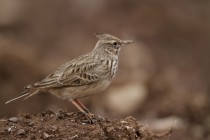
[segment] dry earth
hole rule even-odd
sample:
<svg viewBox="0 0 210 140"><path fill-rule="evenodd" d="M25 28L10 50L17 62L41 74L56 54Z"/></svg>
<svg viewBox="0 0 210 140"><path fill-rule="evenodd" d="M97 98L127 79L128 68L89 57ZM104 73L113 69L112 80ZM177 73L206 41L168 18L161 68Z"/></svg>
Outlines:
<svg viewBox="0 0 210 140"><path fill-rule="evenodd" d="M88 139L95 140L104 140L108 139L119 140L148 140L157 139L168 136L172 131L165 132L161 134L155 134L150 131L147 127L143 125L134 118L130 116L120 120L118 119L113 119L103 118L99 116L95 116L95 120L98 120L93 125L87 122L84 115L80 113L67 113L63 110L59 110L55 113L51 111L47 111L39 114L30 115L32 114L21 114L16 117L12 117L7 119L1 119L0 124L0 140L22 139L26 140L33 139L60 139L65 140L69 139L76 140L90 140Z"/></svg>

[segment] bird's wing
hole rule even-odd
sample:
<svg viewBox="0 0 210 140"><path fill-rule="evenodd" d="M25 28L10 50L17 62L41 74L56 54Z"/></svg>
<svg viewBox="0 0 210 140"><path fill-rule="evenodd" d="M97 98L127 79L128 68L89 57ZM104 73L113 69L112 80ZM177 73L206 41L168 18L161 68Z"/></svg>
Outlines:
<svg viewBox="0 0 210 140"><path fill-rule="evenodd" d="M95 73L94 69L98 69L96 68L100 65L100 61L94 59L89 57L88 55L84 55L84 56L79 57L63 65L59 68L53 73L49 75L44 79L42 81L38 82L33 85L34 87L47 88L54 87L54 88L58 87L67 86L79 86L88 85L92 84L96 82L100 79L100 75L96 73Z"/></svg>

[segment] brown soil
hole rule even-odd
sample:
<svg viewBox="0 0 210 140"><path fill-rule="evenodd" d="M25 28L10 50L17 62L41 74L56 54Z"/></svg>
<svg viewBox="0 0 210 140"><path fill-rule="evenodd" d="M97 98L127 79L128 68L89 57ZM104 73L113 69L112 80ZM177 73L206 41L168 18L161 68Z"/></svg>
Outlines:
<svg viewBox="0 0 210 140"><path fill-rule="evenodd" d="M126 140L130 139L132 140L136 139L141 140L148 140L157 139L169 135L170 131L162 134L156 134L152 133L149 129L140 123L133 117L127 117L124 119L118 120L120 119L113 119L103 118L99 116L94 116L97 121L94 125L87 122L84 115L80 113L67 113L62 110L55 113L51 111L47 111L42 113L33 115L29 114L21 114L17 117L13 117L8 119L0 120L0 139L10 140L13 139L62 139L85 140L90 140L88 139L95 140L103 140L108 139L119 140L123 139Z"/></svg>

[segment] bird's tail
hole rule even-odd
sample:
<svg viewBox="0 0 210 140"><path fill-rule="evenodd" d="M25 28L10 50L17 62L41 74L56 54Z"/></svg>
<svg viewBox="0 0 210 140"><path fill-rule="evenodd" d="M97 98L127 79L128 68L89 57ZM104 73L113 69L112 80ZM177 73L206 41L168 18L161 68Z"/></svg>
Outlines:
<svg viewBox="0 0 210 140"><path fill-rule="evenodd" d="M20 98L25 97L24 100L25 100L38 92L35 91L37 90L25 89L23 92L14 98L10 100L9 100L6 102L4 103L7 104Z"/></svg>

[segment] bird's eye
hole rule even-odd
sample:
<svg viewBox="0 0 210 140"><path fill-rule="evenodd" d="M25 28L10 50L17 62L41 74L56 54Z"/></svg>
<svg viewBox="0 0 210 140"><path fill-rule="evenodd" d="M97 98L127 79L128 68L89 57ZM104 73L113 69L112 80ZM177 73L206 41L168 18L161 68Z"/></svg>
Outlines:
<svg viewBox="0 0 210 140"><path fill-rule="evenodd" d="M119 43L115 42L113 44L114 47L118 45L117 44Z"/></svg>

